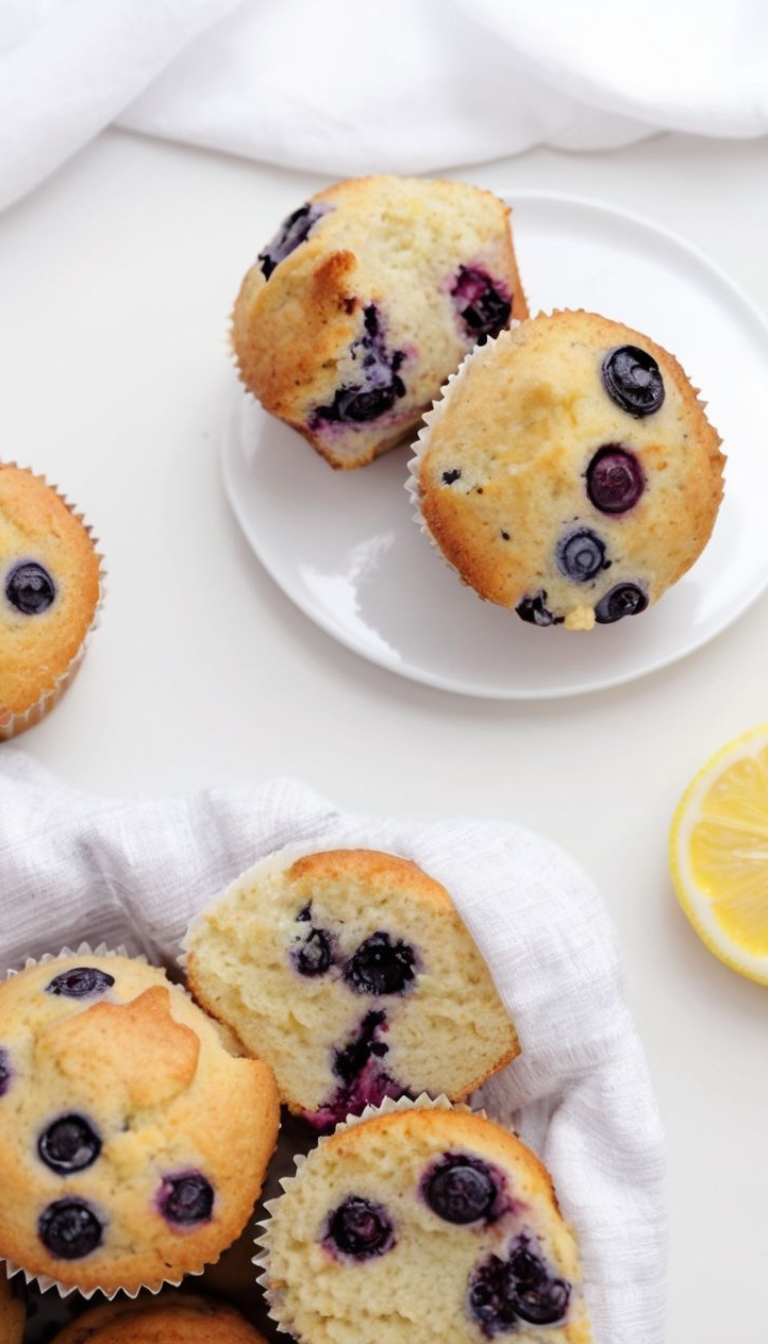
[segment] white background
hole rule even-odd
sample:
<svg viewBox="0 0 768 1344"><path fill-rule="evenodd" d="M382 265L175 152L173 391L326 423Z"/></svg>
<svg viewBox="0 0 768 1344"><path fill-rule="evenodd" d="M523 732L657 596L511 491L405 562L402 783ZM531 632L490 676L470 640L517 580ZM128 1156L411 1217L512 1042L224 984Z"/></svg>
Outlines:
<svg viewBox="0 0 768 1344"><path fill-rule="evenodd" d="M648 1055L670 1145L672 1230L669 1327L670 1344L765 1338L768 1074L768 991L734 976L700 946L676 906L667 873L665 840L674 805L693 771L727 738L768 718L768 596L717 641L682 664L628 687L559 703L515 705L473 701L405 682L358 659L316 629L273 586L245 545L228 511L219 478L217 435L231 379L226 340L228 312L242 274L280 219L322 184L320 180L111 131L0 221L0 456L42 470L85 509L102 539L109 570L107 609L80 676L55 715L19 743L68 782L93 792L169 794L209 784L294 774L347 808L431 818L457 813L508 817L544 832L572 851L598 881L621 933L630 1000ZM686 235L726 268L767 311L768 146L668 137L622 151L580 156L541 151L457 174L487 186L538 187L576 192L637 210ZM768 423L768 387L764 404L753 413Z"/></svg>

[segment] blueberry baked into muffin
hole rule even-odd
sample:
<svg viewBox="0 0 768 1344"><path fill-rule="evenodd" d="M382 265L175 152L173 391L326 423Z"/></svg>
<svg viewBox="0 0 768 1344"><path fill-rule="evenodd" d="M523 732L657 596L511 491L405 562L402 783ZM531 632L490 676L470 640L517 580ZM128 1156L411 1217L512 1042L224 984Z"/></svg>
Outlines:
<svg viewBox="0 0 768 1344"><path fill-rule="evenodd" d="M411 489L424 530L463 580L483 598L513 609L528 624L586 630L642 613L691 567L710 538L721 500L724 459L717 434L677 360L649 338L628 327L579 310L538 316L472 354L428 416L412 466Z"/></svg>
<svg viewBox="0 0 768 1344"><path fill-rule="evenodd" d="M17 734L41 718L58 701L75 668L96 613L100 595L100 564L92 538L82 520L42 478L16 466L0 464L0 740Z"/></svg>
<svg viewBox="0 0 768 1344"><path fill-rule="evenodd" d="M412 431L446 379L470 348L528 314L512 246L508 207L488 191L457 182L375 176L341 183L321 192L291 214L245 276L233 314L233 343L241 379L267 410L295 427L334 468L364 466Z"/></svg>
<svg viewBox="0 0 768 1344"><path fill-rule="evenodd" d="M384 1114L340 1128L314 1150L272 1205L262 1244L265 1288L272 1316L301 1344L432 1344L438 1340L469 1344L510 1337L517 1344L588 1344L591 1338L575 1241L559 1212L549 1175L535 1155L510 1133L481 1116L459 1111L413 1109Z"/></svg>
<svg viewBox="0 0 768 1344"><path fill-rule="evenodd" d="M462 1099L518 1053L517 1036L479 953L445 889L409 860L368 850L340 850L296 856L295 851L269 858L243 875L192 924L185 941L190 989L202 1005L234 1030L247 1049L273 1065L282 1101L321 1131L385 1098L424 1093Z"/></svg>
<svg viewBox="0 0 768 1344"><path fill-rule="evenodd" d="M158 969L132 958L85 953L34 964L0 986L0 1255L32 1274L82 1291L153 1288L211 1263L239 1235L251 1214L277 1135L280 1108L270 1066L232 1053L237 1045Z"/></svg>
<svg viewBox="0 0 768 1344"><path fill-rule="evenodd" d="M52 1344L264 1344L263 1337L232 1307L225 1303L185 1293L165 1294L158 1300L121 1301L92 1308L56 1336Z"/></svg>
<svg viewBox="0 0 768 1344"><path fill-rule="evenodd" d="M0 1265L0 1344L22 1344L26 1314L23 1302L20 1296L20 1286L17 1280L9 1281L6 1276L4 1267Z"/></svg>

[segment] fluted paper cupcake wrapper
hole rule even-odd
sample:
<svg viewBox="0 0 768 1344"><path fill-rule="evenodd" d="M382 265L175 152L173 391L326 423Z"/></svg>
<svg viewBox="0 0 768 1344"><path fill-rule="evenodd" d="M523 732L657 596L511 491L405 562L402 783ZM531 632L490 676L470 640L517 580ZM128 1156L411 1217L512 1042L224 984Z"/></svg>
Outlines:
<svg viewBox="0 0 768 1344"><path fill-rule="evenodd" d="M85 1300L89 1300L98 1294L111 1301L121 1295L134 1300L142 1290L157 1296L165 1286L179 1287L185 1278L203 1275L205 1267L186 1271L178 1277L165 1279L157 1286L140 1284L133 1288L120 1288L108 1289L100 1287L82 1288L75 1284L67 1285L51 1276L33 1273L17 1262L0 1254L0 1270L4 1267L8 1280L22 1274L27 1285L34 1285L43 1293L53 1289L63 1299L76 1292ZM95 947L85 941L72 948L66 946L57 953L46 953L37 958L26 958L22 971L57 960L62 957L111 956L129 957L133 961L149 964L147 957L142 954L132 955L122 944L113 949L102 943ZM0 980L0 984L5 980L16 976L22 972L11 968Z"/></svg>
<svg viewBox="0 0 768 1344"><path fill-rule="evenodd" d="M104 558L98 549L98 539L94 536L92 527L56 485L51 485L43 474L35 472L14 462L4 464L25 472L48 487L82 526L94 546L98 567L99 594L91 623L77 651L73 656L65 670L55 678L53 685L45 690L40 697L22 712L13 712L0 709L0 742L10 740L40 722L57 705L77 674L93 633L99 625L106 595L106 584L107 572L104 566Z"/></svg>
<svg viewBox="0 0 768 1344"><path fill-rule="evenodd" d="M306 1163L332 1138L344 1131L386 1114L416 1110L438 1110L470 1113L486 1117L486 1112L481 1109L474 1110L465 1104L451 1102L445 1094L433 1099L425 1093L414 1099L406 1097L397 1099L387 1098L378 1106L367 1106L360 1115L351 1115L337 1125L332 1134L321 1137L309 1154L300 1154L293 1157L296 1174L281 1178L279 1182L284 1194L299 1179ZM289 1334L289 1328L282 1323L279 1308L279 1294L270 1289L268 1269L271 1245L271 1229L274 1213L279 1206L282 1196L265 1202L264 1209L269 1216L257 1224L262 1230L254 1243L259 1250L252 1261L259 1272L255 1281L263 1290L270 1319L275 1323L280 1333Z"/></svg>

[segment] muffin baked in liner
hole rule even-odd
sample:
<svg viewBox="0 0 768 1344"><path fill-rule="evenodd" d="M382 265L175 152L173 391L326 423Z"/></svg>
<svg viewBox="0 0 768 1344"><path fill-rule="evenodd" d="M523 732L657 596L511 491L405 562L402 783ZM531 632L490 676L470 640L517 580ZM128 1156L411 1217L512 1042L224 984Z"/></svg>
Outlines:
<svg viewBox="0 0 768 1344"><path fill-rule="evenodd" d="M78 510L56 485L50 484L42 473L37 473L14 462L0 464L0 469L11 468L26 473L49 489L82 527L94 547L94 556L98 566L98 595L91 622L79 646L63 672L53 677L49 686L23 710L11 711L0 706L0 742L10 740L40 722L59 702L77 674L94 631L98 628L106 594L106 572L103 555L98 550L98 539L94 536L92 526L86 522L84 514Z"/></svg>
<svg viewBox="0 0 768 1344"><path fill-rule="evenodd" d="M580 310L555 310L518 324L469 353L444 386L414 444L406 485L416 522L449 567L479 596L514 611L528 623L584 630L640 612L659 599L695 562L709 539L722 495L722 442L705 415L706 405L673 354L651 338L620 322ZM631 409L608 385L604 364L625 352L649 362L660 384L660 397L645 408ZM635 473L635 494L623 502L595 499L591 473L601 458L607 473ZM454 409L456 471L443 471L451 441L441 436L439 458L426 479L423 465L445 416ZM467 428L471 410L487 419L475 437ZM456 400L468 375L473 379L471 393ZM463 475L455 497L445 489ZM494 385L505 398L495 405L491 396ZM512 416L508 443L505 448L506 416ZM495 366L489 378L482 366ZM543 601L554 587L554 601Z"/></svg>
<svg viewBox="0 0 768 1344"><path fill-rule="evenodd" d="M131 1302L123 1300L91 1307L54 1337L50 1344L112 1344L118 1339L124 1344L136 1344L139 1340L158 1344L159 1339L172 1339L174 1344L194 1338L195 1344L266 1344L262 1336L237 1309L222 1299L184 1292L165 1295L151 1304L142 1297Z"/></svg>
<svg viewBox="0 0 768 1344"><path fill-rule="evenodd" d="M65 1298L75 1292L88 1301L97 1294L111 1302L120 1295L134 1300L142 1291L156 1296L165 1287L179 1287L186 1278L202 1275L244 1231L248 1224L248 1218L243 1226L231 1239L220 1246L216 1255L186 1264L177 1274L167 1274L152 1282L138 1282L127 1287L121 1284L105 1286L98 1281L84 1286L76 1281L65 1283L51 1275L33 1272L13 1258L0 1254L0 1275L4 1270L9 1280L20 1273L28 1284L35 1284L44 1293L53 1288L60 1297ZM65 947L58 953L46 953L37 958L27 958L21 971L9 970L0 980L0 984L38 966L57 961L61 958L105 958L118 957L163 973L165 968L153 966L144 955L130 954L122 945L110 949L104 942L94 947L85 941L73 948ZM234 1036L202 1010L194 1001L184 986L169 981L169 987L178 991L208 1023L221 1041L221 1047L235 1058L246 1058ZM279 1128L277 1094L274 1088L276 1122L275 1136ZM181 1240L190 1233L182 1228L177 1233ZM267 1158L261 1180L262 1188L268 1164ZM258 1191L255 1196L257 1202L259 1197Z"/></svg>
<svg viewBox="0 0 768 1344"><path fill-rule="evenodd" d="M280 1333L289 1334L294 1330L294 1337L306 1344L317 1344L313 1336L296 1334L296 1323L286 1324L281 1308L285 1281L273 1282L270 1277L270 1262L273 1249L275 1217L284 1196L300 1179L306 1165L323 1146L334 1141L341 1134L382 1116L417 1111L447 1112L489 1120L486 1111L450 1101L446 1096L434 1098L423 1095L417 1098L386 1099L380 1107L368 1107L360 1116L352 1116L337 1126L333 1133L319 1139L316 1148L306 1155L297 1155L294 1159L296 1174L280 1179L283 1195L267 1202L264 1207L268 1217L261 1222L262 1233L254 1242L258 1249L252 1261L259 1271L257 1283L263 1288L270 1318L274 1321ZM574 1276L567 1320L554 1328L563 1344L591 1344L592 1337L581 1278L578 1250L572 1231L561 1217L549 1174L532 1151L521 1144L522 1151L547 1179L552 1202L571 1263L570 1268L577 1271L578 1277ZM523 1320L519 1326L527 1339L529 1328ZM478 1327L478 1338L496 1331L487 1332ZM403 1330L403 1338L409 1338L410 1320L408 1328ZM490 1122L498 1129L505 1128L496 1122ZM512 1328L510 1339L516 1333ZM500 1338L506 1338L507 1330Z"/></svg>

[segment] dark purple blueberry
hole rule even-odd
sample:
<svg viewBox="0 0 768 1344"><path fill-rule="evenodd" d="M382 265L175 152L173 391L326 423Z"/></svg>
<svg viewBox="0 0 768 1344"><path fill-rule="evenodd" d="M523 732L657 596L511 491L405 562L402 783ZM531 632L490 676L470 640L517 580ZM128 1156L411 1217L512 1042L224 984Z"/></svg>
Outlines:
<svg viewBox="0 0 768 1344"><path fill-rule="evenodd" d="M168 1221L183 1226L187 1226L207 1221L211 1216L214 1200L214 1190L208 1180L199 1172L193 1171L164 1178L157 1199L158 1209Z"/></svg>
<svg viewBox="0 0 768 1344"><path fill-rule="evenodd" d="M332 1212L329 1218L326 1239L340 1252L358 1259L365 1259L382 1255L395 1244L393 1226L385 1208L362 1197L351 1196Z"/></svg>
<svg viewBox="0 0 768 1344"><path fill-rule="evenodd" d="M461 266L450 292L465 327L466 334L483 345L489 336L494 337L507 326L511 315L512 305L502 282L493 280L483 269Z"/></svg>
<svg viewBox="0 0 768 1344"><path fill-rule="evenodd" d="M396 1099L409 1093L391 1077L382 1063L388 1052L388 1046L380 1037L388 1028L385 1012L372 1010L366 1014L357 1033L345 1046L333 1051L333 1072L341 1082L334 1095L318 1111L306 1113L307 1121L320 1133L328 1132L349 1115L362 1113L366 1105L378 1106L388 1097Z"/></svg>
<svg viewBox="0 0 768 1344"><path fill-rule="evenodd" d="M300 911L296 917L298 922L306 922L311 920L311 904L308 904Z"/></svg>
<svg viewBox="0 0 768 1344"><path fill-rule="evenodd" d="M83 1258L98 1248L103 1238L103 1225L86 1201L79 1198L66 1198L55 1201L45 1209L38 1222L38 1234L43 1244L52 1255L62 1260L74 1260Z"/></svg>
<svg viewBox="0 0 768 1344"><path fill-rule="evenodd" d="M461 478L462 472L460 468L447 470L442 473L442 480L444 484L449 485L453 484L457 480Z"/></svg>
<svg viewBox="0 0 768 1344"><path fill-rule="evenodd" d="M338 388L330 405L318 407L312 415L309 427L316 428L324 421L357 424L368 423L391 410L396 400L405 395L405 385L398 372L405 358L404 351L390 352L387 348L378 309L371 303L363 311L363 335L353 342L350 351L351 358L360 368L359 378Z"/></svg>
<svg viewBox="0 0 768 1344"><path fill-rule="evenodd" d="M345 974L345 979L357 992L377 995L401 994L414 979L415 954L413 949L403 941L393 943L386 932L377 931L361 944L349 962Z"/></svg>
<svg viewBox="0 0 768 1344"><path fill-rule="evenodd" d="M640 465L635 456L618 444L609 444L600 448L594 455L587 470L587 494L593 505L603 513L617 514L626 512L637 503L644 489L645 481Z"/></svg>
<svg viewBox="0 0 768 1344"><path fill-rule="evenodd" d="M6 580L5 590L6 598L15 609L25 615L37 615L46 611L55 600L56 590L52 577L46 569L37 562L27 561L16 565L11 571Z"/></svg>
<svg viewBox="0 0 768 1344"><path fill-rule="evenodd" d="M607 353L602 364L602 379L609 396L624 410L636 418L642 418L656 412L664 401L665 391L662 376L657 363L649 353L635 346L628 345L615 348Z"/></svg>
<svg viewBox="0 0 768 1344"><path fill-rule="evenodd" d="M385 1013L372 1011L366 1014L358 1033L344 1048L334 1051L333 1072L345 1083L349 1084L362 1072L372 1055L382 1059L388 1051L388 1045L376 1039L377 1032L386 1022Z"/></svg>
<svg viewBox="0 0 768 1344"><path fill-rule="evenodd" d="M535 1325L554 1325L563 1320L567 1313L570 1296L570 1286L561 1279L547 1279L537 1286L525 1287L519 1285L516 1297L516 1314L527 1323Z"/></svg>
<svg viewBox="0 0 768 1344"><path fill-rule="evenodd" d="M100 1154L102 1145L101 1138L86 1119L76 1114L69 1114L61 1117L52 1123L41 1135L38 1141L38 1151L41 1159L49 1168L58 1174L64 1176L83 1170L92 1165Z"/></svg>
<svg viewBox="0 0 768 1344"><path fill-rule="evenodd" d="M530 1249L530 1238L521 1234L518 1245L510 1252L509 1261L510 1269L519 1290L536 1288L548 1277L545 1265L541 1258Z"/></svg>
<svg viewBox="0 0 768 1344"><path fill-rule="evenodd" d="M0 1098L4 1096L8 1091L10 1087L12 1079L12 1071L7 1051L4 1049L0 1048Z"/></svg>
<svg viewBox="0 0 768 1344"><path fill-rule="evenodd" d="M544 627L562 623L563 618L555 617L545 604L547 596L547 592L543 590L536 595L524 597L516 608L516 612L523 621L540 627Z"/></svg>
<svg viewBox="0 0 768 1344"><path fill-rule="evenodd" d="M467 1302L470 1313L478 1323L488 1339L499 1333L514 1330L517 1320L516 1299L517 1285L507 1262L492 1254L470 1274Z"/></svg>
<svg viewBox="0 0 768 1344"><path fill-rule="evenodd" d="M479 1159L450 1154L426 1177L423 1187L424 1198L437 1215L450 1223L467 1224L483 1219L491 1220L498 1193L498 1184L487 1165Z"/></svg>
<svg viewBox="0 0 768 1344"><path fill-rule="evenodd" d="M90 967L77 967L65 971L54 977L46 987L46 993L75 998L87 997L106 993L115 983L114 977L103 970Z"/></svg>
<svg viewBox="0 0 768 1344"><path fill-rule="evenodd" d="M312 977L324 974L329 968L332 961L331 942L329 936L324 930L312 927L301 947L293 953L294 964L299 973L306 977Z"/></svg>
<svg viewBox="0 0 768 1344"><path fill-rule="evenodd" d="M590 529L581 527L575 530L560 540L557 547L556 556L558 567L565 576L575 582L583 583L588 582L596 576L605 565L606 546L600 537Z"/></svg>
<svg viewBox="0 0 768 1344"><path fill-rule="evenodd" d="M266 279L270 277L277 265L306 240L315 224L327 208L321 208L309 202L300 207L284 220L276 235L258 256L262 271Z"/></svg>
<svg viewBox="0 0 768 1344"><path fill-rule="evenodd" d="M600 599L595 608L595 618L599 624L613 623L625 617L640 614L648 607L648 599L646 593L637 585L633 583L619 583Z"/></svg>

